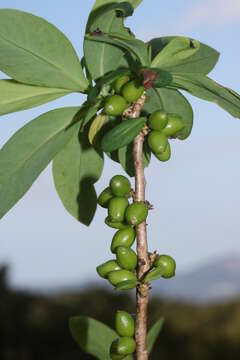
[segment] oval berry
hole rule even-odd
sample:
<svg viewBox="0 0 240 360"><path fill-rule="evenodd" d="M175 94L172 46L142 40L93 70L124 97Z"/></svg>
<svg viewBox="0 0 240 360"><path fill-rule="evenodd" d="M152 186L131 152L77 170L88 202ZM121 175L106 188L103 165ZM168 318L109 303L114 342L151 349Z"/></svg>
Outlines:
<svg viewBox="0 0 240 360"><path fill-rule="evenodd" d="M100 206L104 208L108 208L109 201L113 198L113 194L110 188L111 187L107 187L107 188L103 190L99 196L97 201Z"/></svg>
<svg viewBox="0 0 240 360"><path fill-rule="evenodd" d="M120 269L122 270L113 271L108 274L108 279L110 283L114 286L116 286L120 283L125 281L136 280L137 280L136 274L130 271L124 269Z"/></svg>
<svg viewBox="0 0 240 360"><path fill-rule="evenodd" d="M175 260L170 256L168 255L160 255L156 260L154 263L154 266L157 267L162 266L165 268L165 272L164 275L161 276L164 278L170 278L174 276L175 276L176 264Z"/></svg>
<svg viewBox="0 0 240 360"><path fill-rule="evenodd" d="M124 221L125 217L125 213L128 206L128 201L126 198L122 197L114 197L116 198L112 198L109 202L108 209L108 216L110 221L112 222L116 222L120 223Z"/></svg>
<svg viewBox="0 0 240 360"><path fill-rule="evenodd" d="M168 118L167 113L161 110L159 110L154 112L153 112L150 117L148 121L148 124L151 129L160 131L164 128L165 128L168 122Z"/></svg>
<svg viewBox="0 0 240 360"><path fill-rule="evenodd" d="M129 180L124 176L120 175L117 175L113 177L110 182L110 188L113 194L118 197L123 197L129 194L129 193L131 189L131 184Z"/></svg>
<svg viewBox="0 0 240 360"><path fill-rule="evenodd" d="M115 260L110 260L100 265L96 268L96 270L100 277L105 278L107 278L108 274L113 271L121 270L120 266L118 264Z"/></svg>
<svg viewBox="0 0 240 360"><path fill-rule="evenodd" d="M108 218L110 217L106 217L105 220L105 224L110 227L115 229L119 229L120 230L125 229L129 227L129 224L122 222L113 222Z"/></svg>
<svg viewBox="0 0 240 360"><path fill-rule="evenodd" d="M126 222L131 225L135 226L145 221L148 215L148 209L147 205L143 202L134 202L134 203L128 206L125 214Z"/></svg>
<svg viewBox="0 0 240 360"><path fill-rule="evenodd" d="M137 265L137 256L135 252L132 249L124 247L118 247L116 251L116 256L117 262L122 269L131 270L129 271L136 269Z"/></svg>
<svg viewBox="0 0 240 360"><path fill-rule="evenodd" d="M126 247L130 248L134 242L136 234L135 235L135 230L130 226L128 224L128 227L124 229L117 231L114 236L112 240L111 247L111 251L112 253L116 253L116 249L120 246L122 247Z"/></svg>
<svg viewBox="0 0 240 360"><path fill-rule="evenodd" d="M122 87L130 80L129 76L125 75L120 77L115 81L113 88L114 87L115 92L119 94L120 94Z"/></svg>
<svg viewBox="0 0 240 360"><path fill-rule="evenodd" d="M166 136L170 137L174 136L173 137L177 135L177 133L184 129L185 126L183 122L182 123L182 119L179 115L173 114L168 114L168 122L166 126L162 131Z"/></svg>
<svg viewBox="0 0 240 360"><path fill-rule="evenodd" d="M156 154L162 153L166 150L168 142L167 136L162 132L154 130L150 132L148 136L148 142L149 146L153 153L158 153Z"/></svg>
<svg viewBox="0 0 240 360"><path fill-rule="evenodd" d="M107 115L114 116L118 116L122 114L126 108L127 107L127 103L125 99L122 96L118 95L113 95L107 99L104 106L104 110Z"/></svg>
<svg viewBox="0 0 240 360"><path fill-rule="evenodd" d="M134 337L135 331L135 322L132 316L125 311L117 311L116 317L115 320L115 328L119 336L126 337Z"/></svg>
<svg viewBox="0 0 240 360"><path fill-rule="evenodd" d="M134 339L131 337L121 337L121 338L114 340L111 346L110 351L110 355L125 355L123 356L129 355L135 352L136 347L136 343Z"/></svg>
<svg viewBox="0 0 240 360"><path fill-rule="evenodd" d="M163 161L161 162L165 162L168 161L171 157L171 148L169 142L166 149L163 153L158 154L154 153L154 154L158 160Z"/></svg>
<svg viewBox="0 0 240 360"><path fill-rule="evenodd" d="M137 101L142 95L144 91L144 86L137 80L132 80L125 84L122 88L122 94L125 99L128 103L131 103Z"/></svg>

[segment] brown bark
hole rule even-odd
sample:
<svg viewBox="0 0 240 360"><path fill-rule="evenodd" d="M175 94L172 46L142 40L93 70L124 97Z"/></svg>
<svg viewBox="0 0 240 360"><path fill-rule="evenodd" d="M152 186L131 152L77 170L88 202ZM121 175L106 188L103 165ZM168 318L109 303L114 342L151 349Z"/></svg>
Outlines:
<svg viewBox="0 0 240 360"><path fill-rule="evenodd" d="M137 298L137 307L136 330L136 360L148 360L147 343L147 314L149 286L145 284L141 284L137 289L136 300ZM145 201L145 195L146 181L144 173L143 160L142 162L143 156L144 130L135 138L133 152L135 172L135 190L134 201ZM137 226L136 230L137 236L138 273L138 279L141 279L145 272L149 270L149 263L147 239L146 222L143 222ZM133 106L128 109L124 115L129 118L136 118L140 116L142 108L146 99L146 94L144 94Z"/></svg>

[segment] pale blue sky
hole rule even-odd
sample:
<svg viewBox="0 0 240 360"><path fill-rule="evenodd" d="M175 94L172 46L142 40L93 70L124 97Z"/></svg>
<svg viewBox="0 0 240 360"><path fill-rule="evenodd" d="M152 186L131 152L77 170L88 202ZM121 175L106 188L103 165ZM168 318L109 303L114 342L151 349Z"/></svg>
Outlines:
<svg viewBox="0 0 240 360"><path fill-rule="evenodd" d="M156 209L149 215L149 248L173 255L177 259L178 272L184 272L204 261L227 254L240 254L240 232L239 227L240 199L239 185L240 181L239 157L240 149L240 120L235 119L214 105L190 97L195 113L195 125L191 136L187 141L174 143L172 160L165 165L153 160L146 173L148 185L147 196ZM87 228L80 225L64 210L54 190L50 167L48 167L21 201L0 221L0 263L5 262L11 265L11 284L29 288L59 286L76 283L83 284L89 279L98 281L95 271L96 265L110 258L109 246L114 232L103 224L105 212L99 209L91 227ZM239 60L240 16L239 0L200 0L180 2L176 0L165 2L157 0L145 0L128 23L137 35L145 40L157 36L182 34L196 38L218 49L221 53L220 61L211 75L218 81L240 92ZM53 23L67 35L81 57L84 28L93 0L69 1L30 2L26 0L1 0L1 7L15 8L27 11L43 17ZM0 122L0 145L4 144L7 139L22 125L47 110L66 105L78 105L84 98L79 95L73 95L40 107L36 109L1 117ZM98 192L105 187L113 174L122 172L119 166L107 160L103 175L97 186Z"/></svg>

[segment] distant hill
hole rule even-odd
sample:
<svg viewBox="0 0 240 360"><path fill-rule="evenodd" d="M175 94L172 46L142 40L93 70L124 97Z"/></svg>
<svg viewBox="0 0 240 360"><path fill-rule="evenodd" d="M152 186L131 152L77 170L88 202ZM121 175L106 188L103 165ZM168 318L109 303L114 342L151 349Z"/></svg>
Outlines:
<svg viewBox="0 0 240 360"><path fill-rule="evenodd" d="M174 298L199 302L213 302L217 301L228 300L235 297L240 296L240 256L228 256L230 257L220 258L213 262L206 263L190 272L182 275L178 275L174 278L170 280L164 280L156 282L153 285L152 293L155 295L159 295L170 298Z"/></svg>

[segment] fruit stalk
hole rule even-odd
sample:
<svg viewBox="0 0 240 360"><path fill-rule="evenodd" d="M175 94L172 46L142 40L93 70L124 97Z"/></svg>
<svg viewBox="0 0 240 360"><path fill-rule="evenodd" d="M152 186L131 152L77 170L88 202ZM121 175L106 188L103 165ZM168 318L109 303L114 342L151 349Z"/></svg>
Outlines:
<svg viewBox="0 0 240 360"><path fill-rule="evenodd" d="M136 331L135 335L136 341L136 356L137 360L148 360L147 343L147 314L148 300L149 286L146 284L142 284L137 289L136 297L137 303ZM146 181L144 173L143 160L143 155L144 131L143 131L135 138L134 143L133 152L135 172L135 187L134 202L145 201L145 195ZM146 221L136 226L137 242L138 268L138 279L141 279L145 272L149 270L150 264L149 266L148 247L147 240ZM139 100L130 107L126 112L125 116L129 118L136 118L140 116L142 108L146 99L146 94L144 93Z"/></svg>

